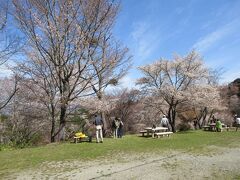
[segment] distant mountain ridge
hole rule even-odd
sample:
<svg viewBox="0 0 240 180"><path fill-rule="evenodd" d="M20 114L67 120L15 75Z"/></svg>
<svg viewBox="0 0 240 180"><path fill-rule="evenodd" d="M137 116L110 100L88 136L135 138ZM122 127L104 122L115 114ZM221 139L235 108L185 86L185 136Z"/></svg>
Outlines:
<svg viewBox="0 0 240 180"><path fill-rule="evenodd" d="M233 84L239 86L240 86L240 78L235 79L232 83Z"/></svg>

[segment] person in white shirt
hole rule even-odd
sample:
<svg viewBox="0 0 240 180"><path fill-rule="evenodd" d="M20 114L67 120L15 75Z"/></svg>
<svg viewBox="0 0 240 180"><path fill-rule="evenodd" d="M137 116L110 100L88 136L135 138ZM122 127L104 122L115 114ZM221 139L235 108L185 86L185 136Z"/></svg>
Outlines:
<svg viewBox="0 0 240 180"><path fill-rule="evenodd" d="M235 116L236 130L237 131L240 126L240 118L236 116Z"/></svg>
<svg viewBox="0 0 240 180"><path fill-rule="evenodd" d="M102 140L100 142L103 143L103 137L102 130L103 122L101 117L96 114L95 117L95 121L94 122L96 129L96 142L99 143L99 138L100 139ZM100 138L99 137L100 135Z"/></svg>
<svg viewBox="0 0 240 180"><path fill-rule="evenodd" d="M168 119L164 114L161 120L160 125L160 126L168 128L169 131L169 120Z"/></svg>

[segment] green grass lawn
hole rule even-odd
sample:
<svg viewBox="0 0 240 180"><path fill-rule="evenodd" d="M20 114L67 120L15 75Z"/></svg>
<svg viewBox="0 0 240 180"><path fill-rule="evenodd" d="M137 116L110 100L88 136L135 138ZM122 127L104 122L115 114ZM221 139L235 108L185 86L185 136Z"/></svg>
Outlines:
<svg viewBox="0 0 240 180"><path fill-rule="evenodd" d="M81 160L89 160L97 158L108 158L117 153L136 153L162 152L166 152L170 150L185 151L190 151L193 153L201 153L210 145L228 147L240 147L240 132L231 131L219 133L215 132L209 132L198 130L200 131L191 131L173 134L170 138L164 138L156 139L141 137L137 135L128 135L120 139L105 138L103 143L98 144L94 142L90 143L85 142L76 144L67 142L63 143L55 143L44 146L31 148L7 150L0 151L0 177L6 175L7 173L14 172L32 167L36 167L43 162Z"/></svg>

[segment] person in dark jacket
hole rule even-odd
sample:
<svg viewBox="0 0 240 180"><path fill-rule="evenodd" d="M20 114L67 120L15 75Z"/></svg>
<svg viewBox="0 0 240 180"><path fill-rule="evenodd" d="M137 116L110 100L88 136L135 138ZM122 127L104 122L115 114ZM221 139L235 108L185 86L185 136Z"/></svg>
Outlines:
<svg viewBox="0 0 240 180"><path fill-rule="evenodd" d="M113 138L117 138L118 136L119 120L116 116L115 118L112 122L112 128L113 134Z"/></svg>
<svg viewBox="0 0 240 180"><path fill-rule="evenodd" d="M119 119L119 124L118 131L117 136L118 134L118 138L122 138L123 134L123 124L122 120Z"/></svg>
<svg viewBox="0 0 240 180"><path fill-rule="evenodd" d="M96 141L98 144L100 139L102 140L99 142L103 143L103 136L102 132L103 122L101 117L96 114L95 117L94 126L95 124L96 130Z"/></svg>

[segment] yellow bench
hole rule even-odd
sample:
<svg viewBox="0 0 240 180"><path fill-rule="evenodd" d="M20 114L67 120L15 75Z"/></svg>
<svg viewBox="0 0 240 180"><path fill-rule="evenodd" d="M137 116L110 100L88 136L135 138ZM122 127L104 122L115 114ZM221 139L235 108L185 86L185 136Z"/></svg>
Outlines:
<svg viewBox="0 0 240 180"><path fill-rule="evenodd" d="M85 135L84 133L80 132L78 133L76 133L74 137L74 141L75 143L80 142L82 142L83 139L87 139L90 143L92 140L92 138Z"/></svg>

